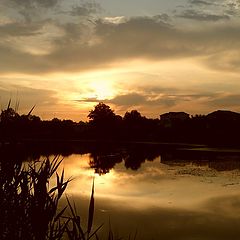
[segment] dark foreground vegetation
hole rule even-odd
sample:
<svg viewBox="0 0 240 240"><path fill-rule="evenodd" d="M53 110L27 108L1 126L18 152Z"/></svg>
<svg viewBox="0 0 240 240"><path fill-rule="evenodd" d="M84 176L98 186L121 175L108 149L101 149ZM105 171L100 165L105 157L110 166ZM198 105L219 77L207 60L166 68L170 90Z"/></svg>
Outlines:
<svg viewBox="0 0 240 240"><path fill-rule="evenodd" d="M78 240L99 239L97 234L102 225L93 230L94 200L94 185L91 196L89 207L88 221L86 225L86 231L83 225L82 220L76 211L75 205L67 198L67 203L65 207L60 208L59 203L70 180L64 180L64 170L59 176L56 171L61 161L56 157L51 163L49 159L42 162L35 162L29 165L25 166L20 162L8 161L0 159L0 240L59 240L63 239L70 240ZM56 173L56 185L50 187L50 179ZM109 239L113 239L111 233Z"/></svg>
<svg viewBox="0 0 240 240"><path fill-rule="evenodd" d="M32 115L32 109L27 115L20 115L11 107L9 102L8 107L0 113L0 141L5 142L15 142L28 139L32 141L37 140L80 140L84 141L89 140L131 141L161 142L178 143L192 143L216 145L221 146L240 146L240 114L229 111L216 111L207 115L203 115L189 116L189 114L182 112L172 112L161 115L159 119L150 119L143 116L136 110L129 111L122 117L115 114L111 108L103 103L99 103L88 115L89 121L77 123L71 120L62 120L55 118L48 121L41 120L38 116Z"/></svg>

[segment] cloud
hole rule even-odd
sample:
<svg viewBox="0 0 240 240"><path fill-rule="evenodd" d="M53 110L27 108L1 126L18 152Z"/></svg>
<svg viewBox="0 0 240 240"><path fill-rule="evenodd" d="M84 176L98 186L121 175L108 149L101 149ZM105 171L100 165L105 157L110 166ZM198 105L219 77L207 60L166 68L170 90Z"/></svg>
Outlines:
<svg viewBox="0 0 240 240"><path fill-rule="evenodd" d="M235 10L239 10L240 5L240 1L238 0L234 0L232 1L227 1L225 2L225 6L229 8L230 9L234 10L235 8Z"/></svg>
<svg viewBox="0 0 240 240"><path fill-rule="evenodd" d="M39 56L35 56L29 53L25 53L21 51L10 48L12 47L8 47L2 46L0 44L0 60L1 58L0 72L6 72L13 73L11 72L30 73L36 73L45 72L49 70L49 66L47 62L45 61L43 57Z"/></svg>
<svg viewBox="0 0 240 240"><path fill-rule="evenodd" d="M219 96L215 98L210 101L209 100L209 104L211 104L219 108L219 107L222 108L231 107L235 107L239 106L240 99L240 95L238 94L222 94L222 96Z"/></svg>
<svg viewBox="0 0 240 240"><path fill-rule="evenodd" d="M21 47L17 48L10 41L0 42L0 58L1 62L0 69L0 73L9 72L32 73L38 73L38 74L63 71L63 72L74 71L78 72L93 69L108 67L120 61L125 61L137 59L146 59L154 61L182 58L196 58L201 57L206 65L218 69L218 60L220 55L222 60L222 64L226 66L225 70L232 65L240 61L239 53L240 45L239 40L240 34L238 25L227 24L219 25L210 25L205 28L198 28L191 30L183 29L172 26L156 17L134 17L125 22L117 24L113 24L107 23L101 20L96 21L94 27L95 29L93 33L91 28L84 33L83 29L88 27L81 23L68 23L55 25L64 33L48 38L53 46L49 52L43 56L39 56L29 53L23 52ZM19 23L14 23L0 28L0 34L15 34L16 36L37 34L39 30L39 24L34 25L28 29L24 26L20 27ZM232 52L236 52L234 56L228 53ZM224 57L227 53L228 58ZM239 69L235 68L236 72Z"/></svg>
<svg viewBox="0 0 240 240"><path fill-rule="evenodd" d="M189 19L200 21L215 21L224 20L228 20L231 18L228 15L224 14L220 15L211 13L197 11L193 9L186 9L188 10L184 10L181 14L177 15L179 17Z"/></svg>
<svg viewBox="0 0 240 240"><path fill-rule="evenodd" d="M114 104L115 106L124 107L128 107L149 106L174 106L176 103L175 97L166 95L161 97L162 96L155 96L155 97L144 94L137 93L133 92L133 93L118 95L111 99L104 99L100 100L96 98L92 98L76 100L78 102L88 102L92 103L103 102L107 104Z"/></svg>
<svg viewBox="0 0 240 240"><path fill-rule="evenodd" d="M179 95L178 91L176 88L172 87L168 88L169 87L160 87L158 86L144 83L144 86L136 86L134 87L135 91L119 94L110 99L87 98L83 99L75 100L78 102L94 103L103 102L107 104L113 105L121 107L129 107L148 106L146 107L155 106L173 106L179 101L186 101L190 97L186 95Z"/></svg>
<svg viewBox="0 0 240 240"><path fill-rule="evenodd" d="M118 16L116 17L104 17L103 22L106 23L119 24L124 23L128 21L126 17L124 16Z"/></svg>
<svg viewBox="0 0 240 240"><path fill-rule="evenodd" d="M239 17L239 12L240 2L237 0L230 1L220 0L215 1L203 0L188 0L184 6L182 6L182 10L180 12L176 10L174 16L179 17L186 19L190 21L192 20L197 21L208 21L212 22L223 21L229 20L233 18L236 19Z"/></svg>
<svg viewBox="0 0 240 240"><path fill-rule="evenodd" d="M229 95L212 92L210 93L205 92L201 92L193 94L182 94L178 91L174 93L174 89L165 89L158 91L158 89L154 92L149 91L147 86L145 87L147 88L140 93L133 92L128 94L118 95L111 99L106 99L102 101L108 104L113 104L117 106L124 107L135 107L140 106L149 108L150 107L155 107L159 106L164 107L170 107L168 108L174 107L180 104L186 104L193 103L191 104L201 103L201 104L214 106L218 108L222 108L223 106L227 107L231 107L238 106L240 101L240 95Z"/></svg>
<svg viewBox="0 0 240 240"><path fill-rule="evenodd" d="M239 72L240 60L239 54L240 54L239 50L237 48L235 49L231 49L223 51L222 51L219 53L213 54L207 58L206 58L205 62L208 67L216 70L223 71Z"/></svg>
<svg viewBox="0 0 240 240"><path fill-rule="evenodd" d="M0 30L1 38L6 37L12 36L16 37L25 36L33 36L39 34L42 27L42 24L30 24L14 22L13 22L1 25L0 26Z"/></svg>
<svg viewBox="0 0 240 240"><path fill-rule="evenodd" d="M9 3L12 3L20 7L22 6L23 7L28 8L26 9L38 7L40 6L41 7L47 8L56 6L61 0L8 0Z"/></svg>
<svg viewBox="0 0 240 240"><path fill-rule="evenodd" d="M95 98L88 98L73 100L77 102L94 103L103 102L108 101L105 99L100 99L93 97Z"/></svg>
<svg viewBox="0 0 240 240"><path fill-rule="evenodd" d="M196 92L191 94L185 93L181 90L173 88L158 88L154 89L154 86L150 86L146 84L145 88L141 88L135 87L135 91L123 94L119 94L114 97L110 99L86 98L75 100L76 102L83 103L92 103L92 105L96 105L97 103L102 102L109 105L119 113L117 114L123 114L127 111L134 109L138 110L145 115L149 117L156 117L156 114L161 113L172 111L183 111L188 112L194 115L200 113L205 114L208 112L214 111L217 109L230 109L234 111L239 111L240 94L233 94L215 91L216 90L202 91L196 91L196 89L188 90L190 92Z"/></svg>
<svg viewBox="0 0 240 240"><path fill-rule="evenodd" d="M210 2L202 0L190 0L190 2L189 0L190 4L203 5L212 5L215 3L211 2Z"/></svg>
<svg viewBox="0 0 240 240"><path fill-rule="evenodd" d="M101 8L100 4L93 2L84 2L86 3L82 3L82 4L77 6L73 6L71 11L70 12L71 15L74 16L88 16L92 14L96 14L101 11L102 8Z"/></svg>
<svg viewBox="0 0 240 240"><path fill-rule="evenodd" d="M88 2L88 0L84 1L77 2L72 0L68 1L64 0L1 0L4 1L0 5L5 8L2 15L9 15L14 18L17 18L18 21L23 20L27 22L32 22L52 19L57 23L70 22L74 22L77 18L81 17L81 22L85 18L93 17L93 16L102 11L101 5L93 0Z"/></svg>
<svg viewBox="0 0 240 240"><path fill-rule="evenodd" d="M112 99L107 102L112 103L116 105L125 106L135 106L142 105L147 103L147 101L146 97L140 94L136 93L129 93L131 94L119 95Z"/></svg>
<svg viewBox="0 0 240 240"><path fill-rule="evenodd" d="M0 4L0 12L2 16L6 16L10 17L13 21L20 22L24 21L24 22L28 23L41 21L51 19L56 19L57 9L60 7L62 0L8 0L2 0Z"/></svg>

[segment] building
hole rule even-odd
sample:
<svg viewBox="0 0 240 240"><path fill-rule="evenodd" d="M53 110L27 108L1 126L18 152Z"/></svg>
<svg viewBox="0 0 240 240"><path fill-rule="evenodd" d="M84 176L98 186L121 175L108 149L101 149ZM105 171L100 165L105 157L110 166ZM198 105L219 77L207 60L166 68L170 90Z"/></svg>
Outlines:
<svg viewBox="0 0 240 240"><path fill-rule="evenodd" d="M184 112L168 112L170 113L165 113L161 115L160 116L160 121L166 126L172 126L172 124L176 122L180 122L185 121L190 119L190 118L189 114L188 114Z"/></svg>

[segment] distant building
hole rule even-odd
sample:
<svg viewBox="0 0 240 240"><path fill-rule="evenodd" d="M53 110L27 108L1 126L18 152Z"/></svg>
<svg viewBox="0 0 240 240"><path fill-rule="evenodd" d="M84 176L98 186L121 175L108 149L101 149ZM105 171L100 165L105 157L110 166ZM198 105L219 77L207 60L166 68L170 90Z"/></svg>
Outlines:
<svg viewBox="0 0 240 240"><path fill-rule="evenodd" d="M190 119L190 118L189 114L188 114L184 112L168 112L170 113L165 113L161 115L160 116L160 121L166 126L171 126L173 123L178 122L186 121L186 120Z"/></svg>
<svg viewBox="0 0 240 240"><path fill-rule="evenodd" d="M168 112L170 113L165 113L161 115L160 116L160 120L184 120L182 121L187 120L191 117L188 116L190 115L184 112Z"/></svg>
<svg viewBox="0 0 240 240"><path fill-rule="evenodd" d="M207 118L210 119L215 120L213 119L220 121L233 121L238 120L240 119L240 115L239 113L225 110L219 110L215 111L207 115Z"/></svg>

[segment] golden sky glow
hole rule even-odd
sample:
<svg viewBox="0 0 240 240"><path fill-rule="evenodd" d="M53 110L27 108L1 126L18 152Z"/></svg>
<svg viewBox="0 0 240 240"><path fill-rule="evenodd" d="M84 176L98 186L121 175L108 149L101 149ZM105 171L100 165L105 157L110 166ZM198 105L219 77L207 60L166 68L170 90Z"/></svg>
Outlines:
<svg viewBox="0 0 240 240"><path fill-rule="evenodd" d="M171 111L185 111L191 114L206 113L219 109L225 109L240 111L239 102L240 98L239 77L240 54L239 33L239 1L197 1L191 0L171 1L163 0L158 2L142 0L138 1L138 8L134 7L133 2L125 1L114 4L108 0L100 1L86 0L81 2L60 0L43 1L37 0L28 1L4 0L0 3L0 97L1 108L5 107L9 99L20 100L20 112L25 113L36 103L35 113L45 119L56 117L67 119L71 118L77 121L87 119L88 113L99 101L103 101L114 109L117 114L123 115L127 110L136 109L148 117L158 117L161 113Z"/></svg>

